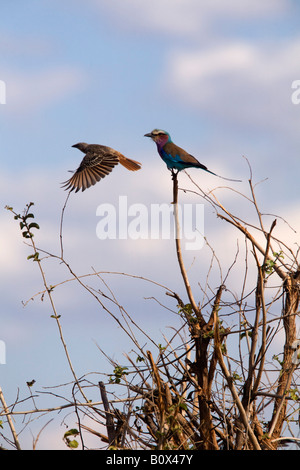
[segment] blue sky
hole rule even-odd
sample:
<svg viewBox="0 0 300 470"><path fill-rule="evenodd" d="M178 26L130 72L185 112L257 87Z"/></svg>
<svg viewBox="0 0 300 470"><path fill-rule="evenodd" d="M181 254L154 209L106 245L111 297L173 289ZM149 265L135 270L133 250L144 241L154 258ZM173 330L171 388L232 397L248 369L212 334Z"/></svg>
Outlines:
<svg viewBox="0 0 300 470"><path fill-rule="evenodd" d="M2 2L0 9L0 79L6 83L6 104L0 104L1 180L0 190L1 210L0 256L1 270L1 339L5 341L7 350L7 365L1 365L2 388L9 404L14 401L19 386L22 396L27 396L26 381L36 378L37 390L65 382L68 371L48 302L36 299L24 308L21 304L43 288L36 265L26 260L29 251L18 232L18 226L3 208L7 203L20 212L28 201L35 201L34 210L41 229L37 236L37 244L49 252L59 253L59 221L66 194L59 186L80 163L81 155L72 145L80 141L108 145L141 162L144 168L134 175L119 167L100 183L84 193L72 194L66 209L64 231L66 257L79 276L95 270L127 272L155 280L185 296L177 265L172 241L138 240L108 240L101 243L96 236L96 208L102 203L118 204L118 195L127 195L129 203L145 204L170 202L172 189L169 173L157 154L154 144L142 136L156 127L167 129L177 144L185 148L216 173L244 180L239 190L247 192L248 168L242 156L247 156L252 168L255 182L268 179L257 187L258 198L264 212L284 215L295 228L299 229L299 190L300 106L292 103L292 82L300 78L299 2L289 0L241 1L155 0L146 3L139 0L28 1ZM55 298L62 317L70 352L79 375L92 370L110 372L110 366L95 347L95 342L117 360L122 361L122 354L132 347L111 318L107 317L85 293L68 285L58 291ZM165 290L152 284L109 274L106 279L134 319L161 342L161 336L168 326L178 325L178 318L169 311L161 310L156 302L144 298L155 298L173 308L173 302L166 300ZM231 264L235 251L230 242L237 237L205 206L205 231L226 267ZM186 253L193 288L205 279L211 254L204 250L200 253ZM52 260L45 260L45 269L51 285L68 278L66 270ZM205 191L219 184L215 178L197 170L191 170L191 174ZM58 448L62 446L55 426L39 444L44 448ZM245 213L241 201L224 192L222 196L229 205ZM284 225L281 228L288 244L298 237ZM22 437L27 448L31 446L31 435L27 428ZM218 275L211 282L216 288L219 281ZM32 423L33 433L40 429L38 424ZM185 195L187 201L198 202L190 195ZM182 174L184 186L190 183Z"/></svg>

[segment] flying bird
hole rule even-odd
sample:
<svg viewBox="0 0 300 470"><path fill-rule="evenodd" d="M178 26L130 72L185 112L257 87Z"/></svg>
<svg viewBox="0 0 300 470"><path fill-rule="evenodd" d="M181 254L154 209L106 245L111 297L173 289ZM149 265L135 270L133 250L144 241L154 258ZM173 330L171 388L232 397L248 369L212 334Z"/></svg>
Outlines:
<svg viewBox="0 0 300 470"><path fill-rule="evenodd" d="M208 172L216 176L226 180L239 182L242 180L236 180L223 177L209 170L206 166L202 164L194 157L186 151L175 144L172 141L169 133L163 130L159 129L155 129L151 132L144 135L147 137L149 137L157 144L157 150L159 154L162 159L166 164L169 170L171 170L173 175L177 174L180 170L191 168L199 168ZM177 170L177 173L174 171Z"/></svg>
<svg viewBox="0 0 300 470"><path fill-rule="evenodd" d="M95 184L111 172L115 166L119 163L127 169L131 171L136 171L141 168L141 164L134 160L127 158L119 152L109 147L96 144L89 144L81 142L73 145L72 147L76 148L83 152L85 155L76 171L70 179L61 184L67 190L78 192L80 189L83 191L91 186Z"/></svg>

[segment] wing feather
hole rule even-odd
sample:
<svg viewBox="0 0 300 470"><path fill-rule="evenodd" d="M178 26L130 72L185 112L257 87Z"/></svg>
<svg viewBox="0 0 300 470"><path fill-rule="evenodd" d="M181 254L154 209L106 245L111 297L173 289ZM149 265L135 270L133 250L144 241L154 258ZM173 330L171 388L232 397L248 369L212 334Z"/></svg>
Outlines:
<svg viewBox="0 0 300 470"><path fill-rule="evenodd" d="M128 159L118 152L109 147L93 144L86 148L87 152L76 171L70 179L62 183L62 187L68 190L77 192L80 190L84 191L86 189L94 185L103 178L108 175L119 162L128 169L132 170L136 170L140 168L140 164L132 160Z"/></svg>

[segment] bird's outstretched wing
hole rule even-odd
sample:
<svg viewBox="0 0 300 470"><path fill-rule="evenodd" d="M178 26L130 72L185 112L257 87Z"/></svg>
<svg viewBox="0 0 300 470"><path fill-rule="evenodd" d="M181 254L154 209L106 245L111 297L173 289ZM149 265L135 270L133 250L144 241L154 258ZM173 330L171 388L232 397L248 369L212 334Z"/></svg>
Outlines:
<svg viewBox="0 0 300 470"><path fill-rule="evenodd" d="M118 156L113 154L107 153L100 154L98 150L98 152L89 151L85 156L82 161L80 165L71 178L63 183L62 182L62 187L68 190L77 192L81 189L83 191L91 186L95 184L111 172L112 170L119 162Z"/></svg>

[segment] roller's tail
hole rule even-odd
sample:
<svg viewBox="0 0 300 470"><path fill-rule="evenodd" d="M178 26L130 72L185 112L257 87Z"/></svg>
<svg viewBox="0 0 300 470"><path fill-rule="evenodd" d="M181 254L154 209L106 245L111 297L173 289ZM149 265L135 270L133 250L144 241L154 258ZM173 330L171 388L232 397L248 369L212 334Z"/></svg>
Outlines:
<svg viewBox="0 0 300 470"><path fill-rule="evenodd" d="M207 169L206 170L206 171L212 174L213 174L213 175L225 180L235 182L242 182L242 180L234 179L227 178L219 175Z"/></svg>

